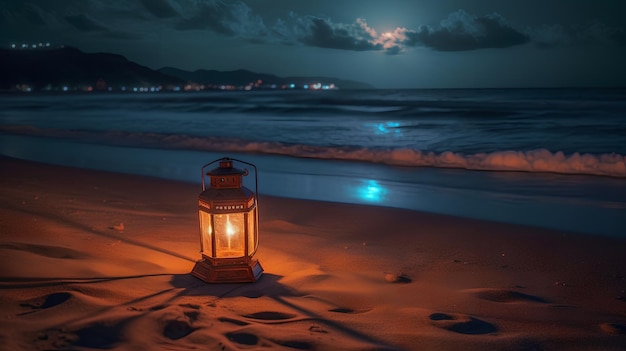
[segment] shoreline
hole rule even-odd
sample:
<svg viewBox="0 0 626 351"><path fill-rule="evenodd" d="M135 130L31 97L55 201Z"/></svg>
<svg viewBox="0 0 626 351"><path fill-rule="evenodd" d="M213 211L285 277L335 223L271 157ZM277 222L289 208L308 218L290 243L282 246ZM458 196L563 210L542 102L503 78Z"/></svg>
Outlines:
<svg viewBox="0 0 626 351"><path fill-rule="evenodd" d="M175 345L179 347L273 347L277 349L412 350L619 349L626 347L626 239L573 233L392 208L259 196L260 243L257 255L266 271L256 284L207 285L189 275L195 261L200 258L197 213L198 185L148 177L47 165L0 156L0 269L1 309L5 312L0 320L0 342L10 350L86 348L136 349ZM392 279L400 276L408 277L406 282Z"/></svg>
<svg viewBox="0 0 626 351"><path fill-rule="evenodd" d="M615 236L625 236L626 222L622 220L626 196L626 190L622 180L603 177L507 172L487 172L432 168L413 168L391 167L366 163L355 163L332 160L305 159L282 156L242 154L241 158L256 164L262 172L259 181L263 194L293 198L384 206L494 221L542 227L581 233ZM204 164L208 160L223 157L222 153L207 154L196 151L182 151L119 147L96 144L86 144L54 139L39 140L33 137L9 137L5 136L0 145L8 156L40 162L52 161L57 164L129 174L137 174L198 184L199 179L198 165Z"/></svg>

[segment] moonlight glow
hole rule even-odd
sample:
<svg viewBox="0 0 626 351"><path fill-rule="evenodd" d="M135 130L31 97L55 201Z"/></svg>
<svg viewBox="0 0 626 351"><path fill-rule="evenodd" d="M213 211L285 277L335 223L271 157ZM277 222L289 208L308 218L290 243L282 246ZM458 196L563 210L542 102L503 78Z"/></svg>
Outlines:
<svg viewBox="0 0 626 351"><path fill-rule="evenodd" d="M593 2L556 0L549 3L537 0L517 1L408 1L392 0L384 2L353 0L285 1L217 0L117 1L94 0L84 1L0 0L0 47L19 49L26 43L72 46L86 52L111 52L153 69L173 67L189 71L200 69L227 71L242 69L281 76L332 77L366 83L376 88L452 88L576 86L625 86L626 33L622 16L626 9L623 1L599 0Z"/></svg>

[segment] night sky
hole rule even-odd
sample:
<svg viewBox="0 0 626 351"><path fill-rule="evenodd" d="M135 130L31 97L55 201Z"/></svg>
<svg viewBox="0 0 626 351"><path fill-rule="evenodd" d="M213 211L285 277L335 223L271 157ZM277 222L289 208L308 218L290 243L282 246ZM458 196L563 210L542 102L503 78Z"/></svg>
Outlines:
<svg viewBox="0 0 626 351"><path fill-rule="evenodd" d="M606 86L626 86L626 1L615 0L308 0L59 0L0 0L0 45L47 42L74 46L86 52L110 52L124 55L131 60L154 69L170 66L187 70L206 69L228 70L243 69L283 76L331 76L365 82L380 88L446 88Z"/></svg>

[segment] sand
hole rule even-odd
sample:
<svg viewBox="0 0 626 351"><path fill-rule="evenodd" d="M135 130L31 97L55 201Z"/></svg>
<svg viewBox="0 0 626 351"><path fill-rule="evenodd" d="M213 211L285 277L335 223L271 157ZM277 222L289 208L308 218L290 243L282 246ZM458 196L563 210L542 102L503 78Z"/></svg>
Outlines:
<svg viewBox="0 0 626 351"><path fill-rule="evenodd" d="M59 167L0 157L0 349L5 350L268 350L626 350L626 240L569 233L395 209L260 196L260 245L257 255L266 272L255 284L207 284L188 274L200 257L196 199L201 186L144 177Z"/></svg>

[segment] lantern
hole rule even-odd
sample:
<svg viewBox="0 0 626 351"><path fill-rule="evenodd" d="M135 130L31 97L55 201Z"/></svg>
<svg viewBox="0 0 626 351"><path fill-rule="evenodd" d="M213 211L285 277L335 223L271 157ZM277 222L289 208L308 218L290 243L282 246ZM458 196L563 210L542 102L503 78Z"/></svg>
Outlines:
<svg viewBox="0 0 626 351"><path fill-rule="evenodd" d="M258 210L257 205L258 195L243 185L243 177L248 175L248 170L233 167L233 161L249 165L254 168L255 178L255 191L258 191L256 166L246 162L229 158L223 158L208 163L202 167L202 191L199 195L198 201L200 234L201 260L197 261L191 273L194 276L208 283L231 283L254 282L261 276L263 269L258 260L253 258L258 246ZM205 168L219 162L217 167L205 173ZM210 179L210 183L207 188L204 183L207 175Z"/></svg>

